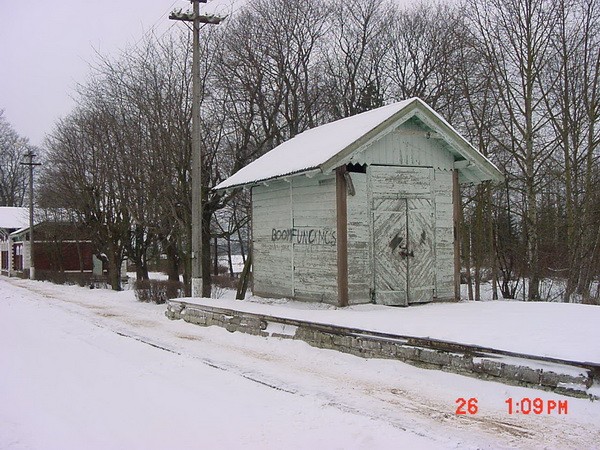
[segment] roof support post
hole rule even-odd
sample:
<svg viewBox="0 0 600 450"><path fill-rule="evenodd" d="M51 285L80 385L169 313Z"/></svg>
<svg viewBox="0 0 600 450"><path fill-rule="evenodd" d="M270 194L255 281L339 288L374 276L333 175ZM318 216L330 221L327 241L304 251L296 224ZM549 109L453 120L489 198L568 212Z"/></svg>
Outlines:
<svg viewBox="0 0 600 450"><path fill-rule="evenodd" d="M460 249L460 241L461 235L460 231L461 219L461 210L462 212L458 169L455 168L452 173L453 193L453 206L454 238L454 296L456 301L460 301L460 272L461 268Z"/></svg>
<svg viewBox="0 0 600 450"><path fill-rule="evenodd" d="M347 184L345 174L347 170L346 164L336 168L336 196L337 236L336 244L337 246L337 277L338 299L338 306L343 307L348 306L348 244L347 221Z"/></svg>

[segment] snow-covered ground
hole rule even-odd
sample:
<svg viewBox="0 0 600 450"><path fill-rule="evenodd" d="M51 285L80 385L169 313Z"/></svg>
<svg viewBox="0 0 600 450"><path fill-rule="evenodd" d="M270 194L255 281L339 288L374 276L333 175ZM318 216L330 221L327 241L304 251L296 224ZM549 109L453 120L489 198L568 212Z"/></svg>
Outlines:
<svg viewBox="0 0 600 450"><path fill-rule="evenodd" d="M204 328L164 318L164 306L135 302L133 291L115 292L0 277L0 448L65 449L275 448L279 449L352 448L600 448L600 403L418 368L394 361L364 359L328 350L315 349L302 342L250 336L213 327ZM568 402L568 414L508 415L506 401L509 397L517 401L525 397ZM477 414L456 416L457 398L477 398ZM428 319L427 309L419 308L421 321ZM564 323L573 332L580 326L575 323ZM450 315L442 329L454 326ZM590 348L599 341L588 341Z"/></svg>

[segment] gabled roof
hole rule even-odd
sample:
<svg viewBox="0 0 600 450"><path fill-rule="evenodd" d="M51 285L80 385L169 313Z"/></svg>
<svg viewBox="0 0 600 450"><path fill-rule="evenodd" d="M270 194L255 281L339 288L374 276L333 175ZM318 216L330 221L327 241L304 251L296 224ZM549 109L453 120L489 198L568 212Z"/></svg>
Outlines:
<svg viewBox="0 0 600 450"><path fill-rule="evenodd" d="M68 221L62 221L46 220L37 223L34 225L34 229L36 237L35 240L44 239L55 239L53 238L76 240L90 240L89 230L85 228ZM26 226L9 234L12 238L29 233L30 226Z"/></svg>
<svg viewBox="0 0 600 450"><path fill-rule="evenodd" d="M340 165L348 163L353 154L415 115L428 126L440 134L453 154L455 161L461 162L457 167L464 181L476 183L487 180L501 181L503 177L497 168L479 152L447 122L429 106L418 98L412 98L322 125L306 131L283 143L248 165L216 186L216 190L230 189L283 177L315 171L328 173Z"/></svg>
<svg viewBox="0 0 600 450"><path fill-rule="evenodd" d="M0 228L5 229L19 229L28 226L29 222L29 212L28 208L22 207L0 207Z"/></svg>

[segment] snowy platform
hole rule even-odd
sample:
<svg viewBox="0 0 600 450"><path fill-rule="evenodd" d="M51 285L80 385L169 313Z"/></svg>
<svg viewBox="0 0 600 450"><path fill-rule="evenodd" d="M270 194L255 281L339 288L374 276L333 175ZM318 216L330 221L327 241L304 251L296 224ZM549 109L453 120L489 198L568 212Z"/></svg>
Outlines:
<svg viewBox="0 0 600 450"><path fill-rule="evenodd" d="M600 358L598 346L590 346L588 342L598 342L598 329L590 325L600 319L600 307L541 303L501 302L432 304L408 308L393 308L374 305L364 305L341 309L325 305L273 300L243 301L187 298L169 301L166 316L204 326L218 325L232 332L238 331L256 335L302 340L316 347L331 349L363 357L394 359L425 367L444 370L497 381L554 391L568 395L600 398Z"/></svg>

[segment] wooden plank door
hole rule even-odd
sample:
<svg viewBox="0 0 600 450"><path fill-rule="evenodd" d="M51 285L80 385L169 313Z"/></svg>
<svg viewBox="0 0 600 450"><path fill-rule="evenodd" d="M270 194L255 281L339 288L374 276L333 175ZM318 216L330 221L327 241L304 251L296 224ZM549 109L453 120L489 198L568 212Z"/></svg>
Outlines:
<svg viewBox="0 0 600 450"><path fill-rule="evenodd" d="M382 198L374 200L373 208L374 282L376 303L387 305L408 305L408 258L404 258L399 255L406 246L408 237L407 226L407 199L399 199Z"/></svg>
<svg viewBox="0 0 600 450"><path fill-rule="evenodd" d="M433 244L434 240L433 231L433 208L429 199L421 198L407 200L408 258L408 304L432 301L434 294L434 253Z"/></svg>
<svg viewBox="0 0 600 450"><path fill-rule="evenodd" d="M373 220L374 269L375 302L379 304L390 305L404 305L431 301L434 293L433 211L431 201L423 198L409 199L385 199L374 199Z"/></svg>

